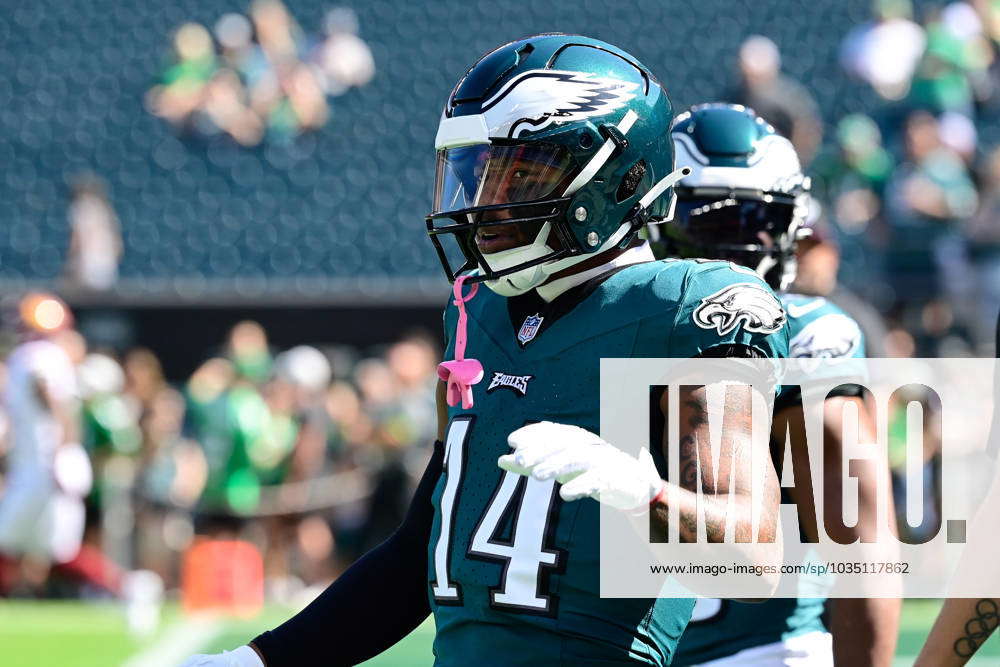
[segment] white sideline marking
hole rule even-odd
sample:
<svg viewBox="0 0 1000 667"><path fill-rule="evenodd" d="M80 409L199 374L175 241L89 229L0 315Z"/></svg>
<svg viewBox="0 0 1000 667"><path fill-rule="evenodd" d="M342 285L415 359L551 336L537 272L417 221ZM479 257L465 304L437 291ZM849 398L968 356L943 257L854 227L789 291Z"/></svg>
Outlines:
<svg viewBox="0 0 1000 667"><path fill-rule="evenodd" d="M222 631L222 621L209 617L195 617L176 622L169 627L155 643L123 663L122 667L175 667L217 636Z"/></svg>

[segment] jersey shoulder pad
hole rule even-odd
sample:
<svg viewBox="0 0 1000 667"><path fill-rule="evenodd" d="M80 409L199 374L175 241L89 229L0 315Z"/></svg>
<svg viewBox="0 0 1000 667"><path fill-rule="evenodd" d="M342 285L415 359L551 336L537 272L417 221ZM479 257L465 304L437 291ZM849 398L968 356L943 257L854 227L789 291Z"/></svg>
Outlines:
<svg viewBox="0 0 1000 667"><path fill-rule="evenodd" d="M771 288L753 271L726 261L693 261L687 275L682 299L693 307L692 320L697 327L716 330L722 336L742 327L745 331L766 334L780 332L786 321L784 310Z"/></svg>
<svg viewBox="0 0 1000 667"><path fill-rule="evenodd" d="M821 358L832 359L858 357L864 356L864 346L863 335L857 322L838 307L822 297L810 297L799 295L784 295L782 299L789 321L789 356L793 358Z"/></svg>

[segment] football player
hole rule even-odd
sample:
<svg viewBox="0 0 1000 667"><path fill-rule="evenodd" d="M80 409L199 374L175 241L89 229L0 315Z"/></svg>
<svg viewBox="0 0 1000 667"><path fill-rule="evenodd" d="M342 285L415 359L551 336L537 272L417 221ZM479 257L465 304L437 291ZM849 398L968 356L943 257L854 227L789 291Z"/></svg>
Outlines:
<svg viewBox="0 0 1000 667"><path fill-rule="evenodd" d="M657 78L631 55L607 43L581 36L545 34L514 41L489 52L470 68L450 93L438 131L434 209L426 224L456 295L444 312L448 359L439 369L439 441L402 527L386 542L362 558L300 614L232 654L194 659L189 665L336 665L357 663L394 644L433 611L436 628L434 651L436 665L669 665L694 603L688 599L602 599L599 594L599 502L626 511L654 507L654 521L664 521L666 504L676 504L683 519L695 517L695 490L664 482L650 456L631 457L594 434L599 428L599 364L601 357L775 357L787 354L784 314L770 287L752 272L724 262L657 262L636 233L651 220L669 217L677 179L670 133L671 106ZM703 476L703 501L714 533L725 529L725 503L732 485L739 532L749 531L749 485L742 472L717 481ZM682 466L708 450L705 388L692 387L679 396L681 439L690 442ZM750 428L749 392L730 386L722 442L746 438ZM776 539L778 494L774 469L766 470L761 541ZM769 458L765 442L761 454L742 447L738 456Z"/></svg>
<svg viewBox="0 0 1000 667"><path fill-rule="evenodd" d="M41 586L42 581L19 581L20 562L27 556L48 564L66 564L79 554L84 528L84 507L82 499L89 491L92 473L87 455L79 444L78 403L74 362L67 351L75 341L70 310L58 297L44 293L30 293L20 300L16 314L19 342L7 360L8 374L4 403L11 425L11 443L5 487L0 497L0 569L8 569L7 577L0 576L0 590L20 585Z"/></svg>
<svg viewBox="0 0 1000 667"><path fill-rule="evenodd" d="M657 228L662 235L662 252L671 256L726 259L752 269L778 291L788 319L791 357L830 359L865 356L863 335L856 322L828 300L787 291L795 276L796 242L808 233L805 221L808 185L791 142L780 136L751 109L729 104L698 105L676 119L673 130L678 167L688 166L693 172L676 188L677 204L673 221ZM796 664L817 666L837 664L887 666L893 661L900 604L898 599L831 599L831 635L823 623L824 600L821 596L796 599L774 599L758 605L707 599L698 600L692 619L680 643L674 665L754 665L763 667ZM826 455L840 460L841 417L846 403L855 403L861 416L868 413L862 396L845 386L832 391L824 405ZM804 448L804 425L802 421L801 395L783 391L776 401L773 440L784 444L786 429L792 434L792 449ZM875 517L877 485L867 476L861 482L858 528L843 528L834 538L841 543L853 542L869 524L863 517ZM825 484L840 490L839 466L826 466ZM841 512L839 494L824 494L826 514ZM874 442L871 418L859 419L863 442ZM804 524L801 529L815 538L817 526ZM795 467L795 479L808 472ZM889 489L887 478L881 489Z"/></svg>

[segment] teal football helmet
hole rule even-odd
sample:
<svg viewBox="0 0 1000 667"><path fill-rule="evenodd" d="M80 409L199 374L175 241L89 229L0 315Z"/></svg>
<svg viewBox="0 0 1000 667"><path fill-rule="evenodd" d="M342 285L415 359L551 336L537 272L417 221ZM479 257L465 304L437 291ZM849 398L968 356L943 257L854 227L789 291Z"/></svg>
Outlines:
<svg viewBox="0 0 1000 667"><path fill-rule="evenodd" d="M676 189L677 202L674 218L669 224L649 230L654 237L660 231L659 252L672 257L722 259L753 269L775 289L785 289L795 276L795 242L809 232L804 225L808 210L809 179L803 175L794 147L751 109L737 105L714 103L696 106L677 117L672 128L677 164L692 171Z"/></svg>
<svg viewBox="0 0 1000 667"><path fill-rule="evenodd" d="M460 79L447 101L436 138L437 162L432 213L426 217L427 229L450 281L463 274L468 284L483 281L502 296L518 295L538 286L555 273L613 247L626 247L646 222L668 219L673 201L672 186L677 179L669 130L673 110L664 90L648 69L627 53L603 41L575 35L541 34L510 42L486 54ZM464 263L455 269L441 241L449 236L456 241Z"/></svg>

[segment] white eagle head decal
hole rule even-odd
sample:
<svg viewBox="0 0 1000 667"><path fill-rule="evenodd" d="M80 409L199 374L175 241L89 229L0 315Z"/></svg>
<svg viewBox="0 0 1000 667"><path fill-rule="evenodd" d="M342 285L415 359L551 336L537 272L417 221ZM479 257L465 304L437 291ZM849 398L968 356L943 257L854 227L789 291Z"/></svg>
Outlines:
<svg viewBox="0 0 1000 667"><path fill-rule="evenodd" d="M573 121L595 116L603 116L622 107L635 97L632 91L638 87L638 83L612 78L599 77L589 73L555 70L530 70L519 75L507 83L494 95L483 103L482 110L491 138L516 138L524 131L538 132L556 122Z"/></svg>
<svg viewBox="0 0 1000 667"><path fill-rule="evenodd" d="M720 335L725 335L742 325L745 330L760 333L772 333L780 330L785 322L785 314L781 306L772 293L760 285L752 283L735 283L703 299L692 315L696 325L705 329L716 329Z"/></svg>
<svg viewBox="0 0 1000 667"><path fill-rule="evenodd" d="M861 345L862 334L856 322L846 315L832 313L823 316L809 323L790 341L789 356L795 358L841 359L851 357Z"/></svg>

